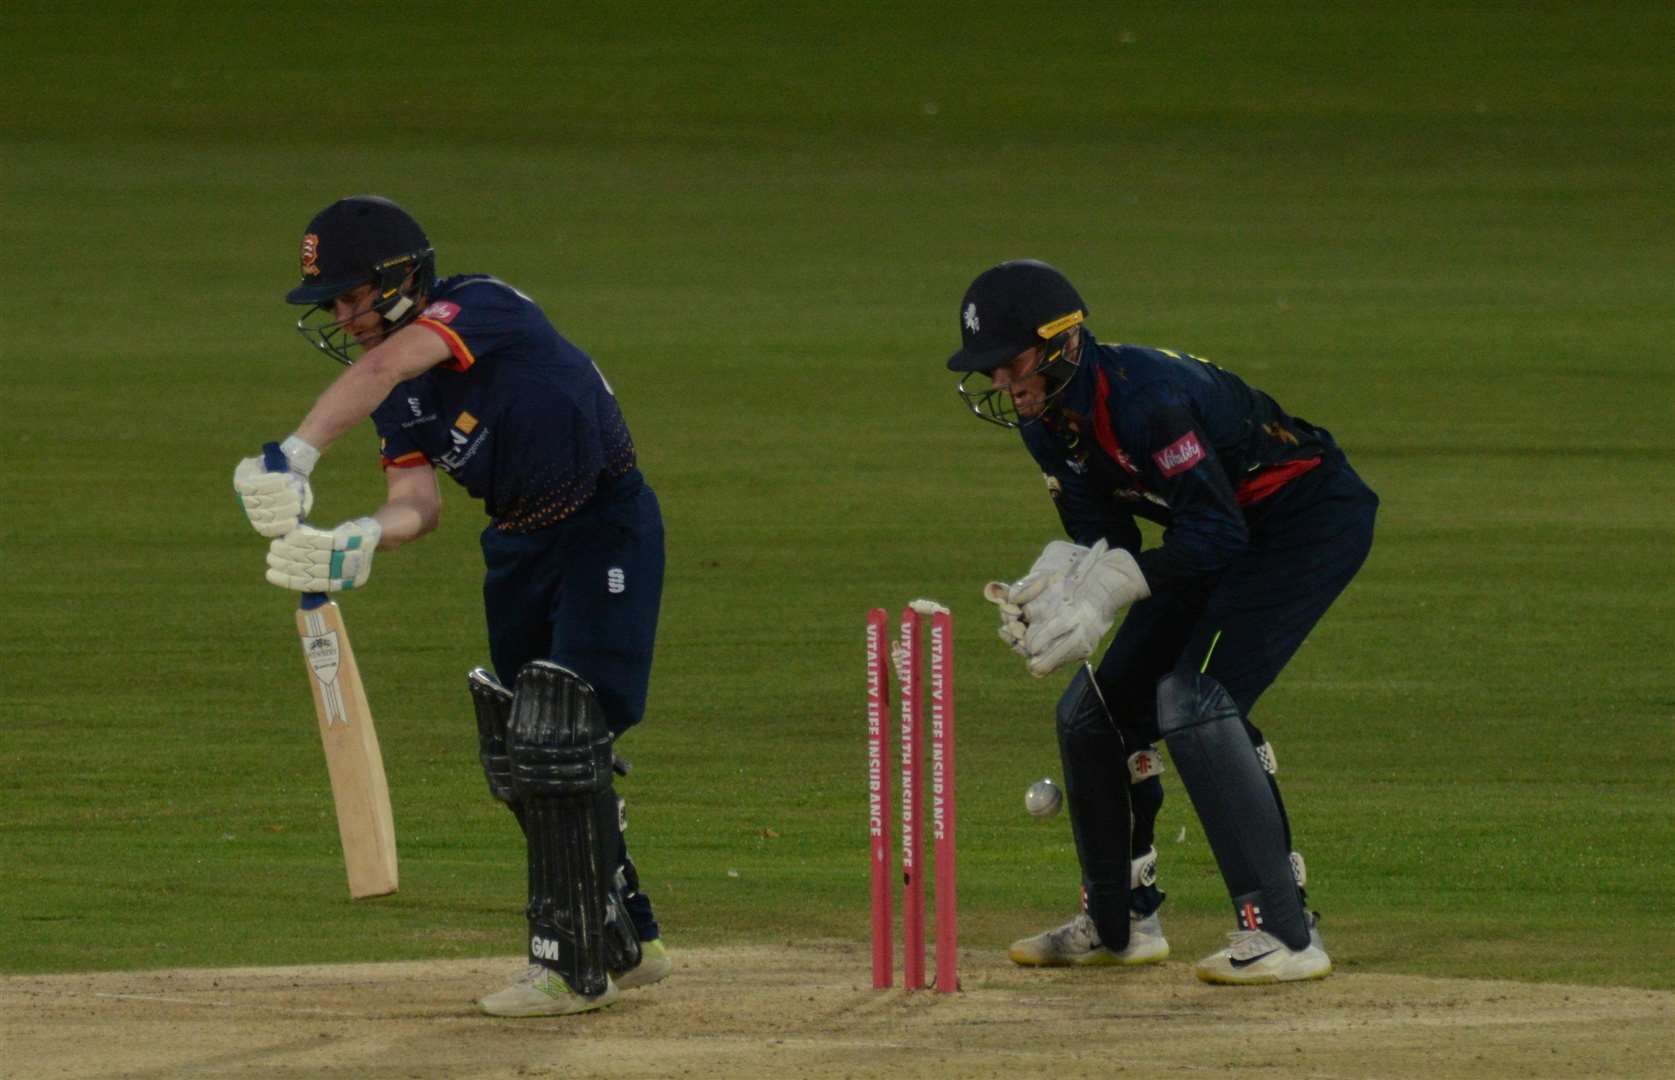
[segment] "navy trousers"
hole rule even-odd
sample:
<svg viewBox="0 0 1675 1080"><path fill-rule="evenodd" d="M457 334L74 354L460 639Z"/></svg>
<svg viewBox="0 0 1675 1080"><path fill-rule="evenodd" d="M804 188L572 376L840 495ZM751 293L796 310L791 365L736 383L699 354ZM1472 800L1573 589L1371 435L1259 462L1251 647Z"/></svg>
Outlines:
<svg viewBox="0 0 1675 1080"><path fill-rule="evenodd" d="M531 535L505 535L490 527L481 536L485 562L484 598L491 656L498 678L510 688L526 662L547 658L572 670L593 685L613 733L619 735L640 721L644 713L664 577L664 532L657 498L648 485L633 495L601 506L590 506L571 518Z"/></svg>
<svg viewBox="0 0 1675 1080"><path fill-rule="evenodd" d="M1098 681L1121 726L1135 730L1148 743L1156 738L1156 683L1176 669L1209 674L1229 692L1248 722L1251 709L1359 569L1370 551L1378 499L1346 462L1338 460L1294 481L1253 514L1250 548L1212 582L1194 594L1154 597L1133 605L1097 668Z"/></svg>

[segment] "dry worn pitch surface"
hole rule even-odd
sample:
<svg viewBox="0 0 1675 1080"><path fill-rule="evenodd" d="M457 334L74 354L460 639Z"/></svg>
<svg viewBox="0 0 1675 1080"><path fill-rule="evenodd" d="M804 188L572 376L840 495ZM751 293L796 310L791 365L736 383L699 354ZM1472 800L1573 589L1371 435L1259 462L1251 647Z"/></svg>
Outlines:
<svg viewBox="0 0 1675 1080"><path fill-rule="evenodd" d="M36 1078L174 1077L326 1078L610 1077L911 1078L1168 1076L1236 1072L1287 1077L1486 1077L1675 1076L1675 993L1343 973L1321 983L1262 989L1213 988L1197 983L1184 961L1140 970L1022 971L998 955L965 954L959 995L871 991L865 950L848 943L804 946L679 950L675 975L659 986L625 993L619 1005L597 1014L553 1020L496 1020L477 1015L472 1000L518 973L517 959L0 978L0 1076Z"/></svg>

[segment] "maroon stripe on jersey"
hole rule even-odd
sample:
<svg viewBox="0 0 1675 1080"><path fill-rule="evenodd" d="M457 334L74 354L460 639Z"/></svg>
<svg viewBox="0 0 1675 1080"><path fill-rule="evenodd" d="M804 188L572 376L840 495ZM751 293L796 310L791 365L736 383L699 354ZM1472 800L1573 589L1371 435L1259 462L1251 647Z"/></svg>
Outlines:
<svg viewBox="0 0 1675 1080"><path fill-rule="evenodd" d="M1094 423L1096 440L1109 457L1132 476L1138 477L1138 470L1117 442L1111 423L1107 401L1109 394L1109 382L1103 369L1096 367L1097 393L1094 404Z"/></svg>

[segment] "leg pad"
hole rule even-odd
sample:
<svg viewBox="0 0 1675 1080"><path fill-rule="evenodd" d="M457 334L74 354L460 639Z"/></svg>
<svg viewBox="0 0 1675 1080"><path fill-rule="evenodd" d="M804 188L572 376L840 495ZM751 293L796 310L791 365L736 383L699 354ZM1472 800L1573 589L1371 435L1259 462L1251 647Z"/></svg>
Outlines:
<svg viewBox="0 0 1675 1080"><path fill-rule="evenodd" d="M623 925L624 918L611 919L610 885L604 841L614 835L617 807L611 784L611 735L591 686L574 673L552 662L537 660L520 671L510 716L507 739L513 797L524 808L529 862L529 923L530 961L555 969L575 992L591 998L605 992L611 924Z"/></svg>
<svg viewBox="0 0 1675 1080"><path fill-rule="evenodd" d="M1307 920L1290 862L1286 826L1266 772L1251 743L1236 703L1220 684L1199 672L1175 672L1161 681L1158 688L1158 726L1200 820L1234 904L1240 927L1265 930L1295 950L1309 944Z"/></svg>
<svg viewBox="0 0 1675 1080"><path fill-rule="evenodd" d="M1127 947L1129 932L1132 815L1127 747L1084 667L1076 675L1059 701L1056 720L1067 805L1081 870L1085 909L1106 948L1120 953Z"/></svg>
<svg viewBox="0 0 1675 1080"><path fill-rule="evenodd" d="M491 796L502 803L512 804L511 765L507 750L507 732L514 696L484 668L478 667L468 673L468 687L475 709L479 738L479 755Z"/></svg>

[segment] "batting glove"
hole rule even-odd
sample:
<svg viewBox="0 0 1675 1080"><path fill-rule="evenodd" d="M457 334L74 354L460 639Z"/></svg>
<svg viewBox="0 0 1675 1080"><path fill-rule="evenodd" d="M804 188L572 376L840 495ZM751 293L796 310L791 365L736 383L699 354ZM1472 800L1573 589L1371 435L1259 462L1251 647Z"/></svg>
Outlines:
<svg viewBox="0 0 1675 1080"><path fill-rule="evenodd" d="M288 465L285 471L270 471L263 456L242 459L234 471L233 486L251 524L261 536L280 537L296 529L312 508L313 496L308 477L320 455L316 448L294 435L279 445Z"/></svg>
<svg viewBox="0 0 1675 1080"><path fill-rule="evenodd" d="M363 517L340 525L330 531L302 525L271 543L267 559L266 579L275 586L307 593L339 592L362 587L369 578L374 552L381 536L381 526L372 517Z"/></svg>

